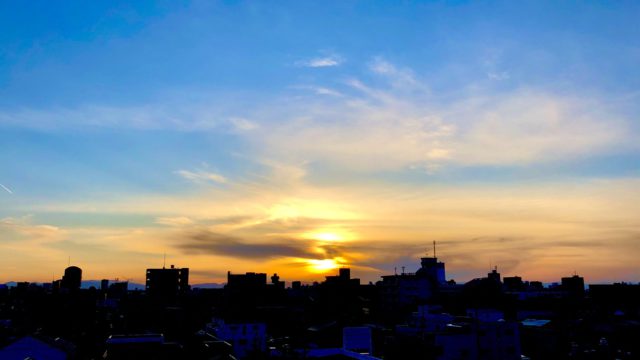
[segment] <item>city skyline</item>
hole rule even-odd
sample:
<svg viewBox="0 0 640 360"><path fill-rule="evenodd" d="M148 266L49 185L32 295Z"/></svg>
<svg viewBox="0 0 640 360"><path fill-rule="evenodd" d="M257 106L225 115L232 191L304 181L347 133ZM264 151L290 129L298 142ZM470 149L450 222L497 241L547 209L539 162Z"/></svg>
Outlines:
<svg viewBox="0 0 640 360"><path fill-rule="evenodd" d="M307 281L301 281L294 278L290 279L281 278L278 274L264 269L252 269L239 273L235 273L229 270L225 274L227 281L215 282L195 283L189 280L189 266L179 267L174 264L164 264L160 267L144 269L146 274L141 282L136 282L136 279L112 277L98 279L86 274L83 276L82 268L70 264L62 271L63 275L59 278L52 278L50 282L33 282L25 281L19 282L11 281L2 285L13 286L30 286L28 285L60 288L89 289L93 287L107 287L113 283L128 284L128 290L145 290L145 281L148 292L149 282L167 282L173 284L183 292L201 288L223 288L228 285L230 277L242 278L247 277L254 277L267 283L267 277L276 282L284 288L303 285L315 286L328 281L330 282L348 273L347 279L351 277L351 268L344 266L322 273L323 276ZM380 286L386 278L402 277L411 278L425 276L434 278L442 286L449 286L453 288L457 286L467 285L484 278L496 279L500 282L505 280L505 286L509 286L507 279L517 279L527 284L539 284L540 288L555 289L566 279L572 278L581 279L583 287L594 285L600 286L596 283L584 282L584 278L577 273L569 274L558 274L556 281L544 283L535 279L522 278L516 274L509 274L501 273L498 265L492 266L487 273L478 274L468 282L459 283L446 274L446 264L436 257L428 255L419 259L420 263L416 262L410 267L395 267L393 274L383 274L375 281L370 281L368 285ZM616 285L634 285L633 283L615 282ZM360 278L356 275L353 279L360 282ZM183 277L179 277L182 272Z"/></svg>
<svg viewBox="0 0 640 360"><path fill-rule="evenodd" d="M87 288L94 287L102 282L130 283L130 290L141 290L144 286L144 280L149 278L149 271L177 271L184 270L188 280L189 266L178 267L174 264L166 264L166 255L161 266L146 269L146 277L138 278L123 278L112 276L97 278L92 277L82 278L82 268L72 263L70 257L66 268L60 272L65 274L58 278L54 273L50 282L44 281L8 281L5 285L15 286L19 283L36 285L64 283L67 272L71 269L79 272L77 283L77 287ZM426 252L425 256L421 257L422 265L413 264L409 266L394 267L393 274L386 274L380 273L377 280L369 281L370 284L375 284L386 277L401 276L413 276L418 273L426 261L433 260L433 264L442 265L442 273L439 280L443 283L450 282L455 285L457 280L445 274L444 263L435 256L436 244L434 240L433 247L434 253ZM299 283L305 285L314 285L336 276L332 272L341 272L345 270L350 273L351 268L347 265L325 268L311 272L318 276L309 279L304 276L281 280L282 284ZM479 280L485 275L491 277L491 273L508 277L517 278L529 282L537 282L541 285L545 284L552 288L561 283L556 280L571 277L585 279L575 271L571 274L556 274L556 278L552 281L542 282L537 279L522 278L519 274L500 274L498 264L490 264L487 274L481 273L476 274L468 280ZM196 283L183 279L184 284L195 287L214 288L226 286L227 281L215 282L201 282L210 279L200 278L200 282ZM254 274L267 276L271 274L279 279L278 273L263 269L245 269L239 276ZM225 275L228 277L235 272L228 269ZM616 284L626 284L628 283L612 280ZM588 280L583 285L589 285ZM468 281L461 281L462 285ZM306 278L306 281L298 280ZM597 280L591 284L597 284ZM629 285L634 284L630 281Z"/></svg>
<svg viewBox="0 0 640 360"><path fill-rule="evenodd" d="M638 3L560 4L548 2L423 3L384 4L363 2L197 3L4 3L0 10L0 281L47 281L60 277L69 260L96 278L125 278L142 284L144 269L169 264L189 268L193 283L222 282L228 272L269 271L289 280L314 281L348 266L363 281L373 281L404 266L410 269L438 241L438 257L447 263L447 276L463 283L485 273L495 264L504 273L547 283L577 272L588 282L640 281L640 141L640 67L640 30L637 25Z"/></svg>

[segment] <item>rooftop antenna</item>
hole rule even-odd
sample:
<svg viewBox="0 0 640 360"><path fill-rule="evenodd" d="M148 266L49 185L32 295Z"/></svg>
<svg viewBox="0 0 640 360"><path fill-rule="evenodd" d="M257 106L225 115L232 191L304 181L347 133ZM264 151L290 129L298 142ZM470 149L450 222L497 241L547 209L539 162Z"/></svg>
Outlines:
<svg viewBox="0 0 640 360"><path fill-rule="evenodd" d="M437 257L436 254L436 242L434 239L433 244L433 252L434 256L432 257L436 258Z"/></svg>
<svg viewBox="0 0 640 360"><path fill-rule="evenodd" d="M404 276L405 272L405 266L402 266L402 273Z"/></svg>
<svg viewBox="0 0 640 360"><path fill-rule="evenodd" d="M163 269L165 269L166 263L166 251L163 255Z"/></svg>
<svg viewBox="0 0 640 360"><path fill-rule="evenodd" d="M397 275L397 267L394 267L394 274Z"/></svg>

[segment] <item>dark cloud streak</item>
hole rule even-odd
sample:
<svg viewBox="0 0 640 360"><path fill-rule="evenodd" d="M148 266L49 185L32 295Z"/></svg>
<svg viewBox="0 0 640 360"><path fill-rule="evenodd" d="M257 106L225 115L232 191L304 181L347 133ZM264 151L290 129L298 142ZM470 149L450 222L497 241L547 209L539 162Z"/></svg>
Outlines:
<svg viewBox="0 0 640 360"><path fill-rule="evenodd" d="M187 236L187 240L176 246L187 253L195 253L253 259L283 257L292 257L317 258L318 254L310 252L303 244L299 244L295 241L286 241L267 243L252 243L240 238L208 231L200 231Z"/></svg>

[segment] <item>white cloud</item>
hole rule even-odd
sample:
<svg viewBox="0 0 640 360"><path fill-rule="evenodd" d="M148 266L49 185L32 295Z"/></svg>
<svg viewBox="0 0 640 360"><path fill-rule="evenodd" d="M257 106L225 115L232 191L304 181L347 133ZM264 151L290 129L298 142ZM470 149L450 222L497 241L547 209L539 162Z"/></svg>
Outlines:
<svg viewBox="0 0 640 360"><path fill-rule="evenodd" d="M328 88L322 87L317 87L315 88L314 89L315 93L319 95L342 96L343 95L339 92Z"/></svg>
<svg viewBox="0 0 640 360"><path fill-rule="evenodd" d="M629 123L596 98L576 95L559 94L535 88L523 88L505 92L491 92L484 88L465 90L455 94L435 95L408 70L401 70L383 59L376 59L370 65L371 71L386 76L388 86L382 85L373 86L357 79L347 80L346 85L358 91L341 97L325 97L321 99L293 99L272 109L268 106L260 109L262 121L269 124L269 131L249 137L263 150L262 155L291 162L309 161L337 165L348 171L381 171L414 168L437 169L450 164L475 166L480 165L517 166L525 164L564 161L583 157L637 149ZM410 84L415 91L408 93L399 83Z"/></svg>
<svg viewBox="0 0 640 360"><path fill-rule="evenodd" d="M296 62L296 66L307 67L317 68L324 67L333 67L338 66L344 61L341 57L337 55L332 55L330 56L321 57L313 58L308 60L304 60Z"/></svg>
<svg viewBox="0 0 640 360"><path fill-rule="evenodd" d="M182 131L212 131L222 129L229 123L224 120L229 118L228 109L232 105L224 102L211 106L206 104L182 102L155 103L129 106L107 106L86 104L72 108L30 109L29 108L10 111L0 112L0 124L38 129L43 130L97 128L137 129L145 130L168 129Z"/></svg>
<svg viewBox="0 0 640 360"><path fill-rule="evenodd" d="M289 87L292 89L301 90L310 92L316 95L341 97L345 95L333 88L325 87L321 86L305 85L297 85Z"/></svg>
<svg viewBox="0 0 640 360"><path fill-rule="evenodd" d="M253 130L258 128L259 126L258 124L246 119L234 117L234 118L229 119L230 123L233 125L236 130L241 131L248 131Z"/></svg>
<svg viewBox="0 0 640 360"><path fill-rule="evenodd" d="M187 170L179 170L175 173L188 180L199 183L203 183L212 182L222 184L227 184L227 179L223 176L219 174L211 172L200 170L194 172Z"/></svg>
<svg viewBox="0 0 640 360"><path fill-rule="evenodd" d="M328 86L318 85L302 87L322 96L277 96L253 102L220 100L216 102L203 101L193 105L188 102L120 108L88 105L77 109L21 110L11 113L0 113L0 124L45 128L78 126L228 132L230 127L259 152L248 156L268 157L280 163L297 164L307 161L337 165L349 170L381 171L414 168L438 169L449 164L464 165L513 165L570 160L575 158L637 149L637 132L602 99L576 92L559 94L544 88L522 88L499 92L487 86L473 86L446 93L436 93L411 70L378 57L366 64L375 80L349 78ZM201 182L226 183L227 178L214 172L178 170L179 175L192 181ZM324 58L338 63L342 60L335 55ZM328 64L332 61L320 61L315 64Z"/></svg>
<svg viewBox="0 0 640 360"><path fill-rule="evenodd" d="M25 238L33 240L54 240L62 238L66 235L66 231L63 230L56 226L44 224L33 224L32 220L32 216L29 215L18 218L14 217L8 217L0 219L0 234L4 235L8 240L15 237L20 238Z"/></svg>
<svg viewBox="0 0 640 360"><path fill-rule="evenodd" d="M416 79L416 75L411 69L405 68L400 69L393 64L380 57L377 57L369 63L369 69L374 73L388 78L393 86L397 88L401 88L405 90L408 90L416 88L427 89L426 84L422 84Z"/></svg>
<svg viewBox="0 0 640 360"><path fill-rule="evenodd" d="M501 72L489 72L487 73L487 77L492 80L500 81L503 80L508 80L510 77L509 73L507 71L503 71Z"/></svg>
<svg viewBox="0 0 640 360"><path fill-rule="evenodd" d="M191 225L195 223L193 220L188 217L180 216L182 217L160 217L156 219L155 223L163 225L174 226L184 226Z"/></svg>
<svg viewBox="0 0 640 360"><path fill-rule="evenodd" d="M499 98L487 99L477 104L459 110L464 118L461 135L450 142L454 152L453 160L457 163L475 165L516 165L525 163L550 162L574 159L581 156L595 155L623 149L631 145L626 123L608 111L589 100L558 96L535 91L522 90Z"/></svg>

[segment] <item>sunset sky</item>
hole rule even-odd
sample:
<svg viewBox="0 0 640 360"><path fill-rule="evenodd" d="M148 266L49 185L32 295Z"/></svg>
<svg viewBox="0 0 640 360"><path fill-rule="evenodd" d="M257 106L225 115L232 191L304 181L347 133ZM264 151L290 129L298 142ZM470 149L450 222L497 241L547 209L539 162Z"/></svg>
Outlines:
<svg viewBox="0 0 640 360"><path fill-rule="evenodd" d="M640 280L640 1L566 2L545 1L465 2L292 1L98 2L0 2L0 281L49 281L60 278L69 261L83 269L85 279L120 278L143 283L146 268L172 264L191 269L191 283L225 282L227 271L279 273L283 280L320 281L344 265L366 282L403 267L414 272L435 239L439 258L446 263L448 277L461 282L482 276L495 264L502 274L549 282L577 272L589 283Z"/></svg>

